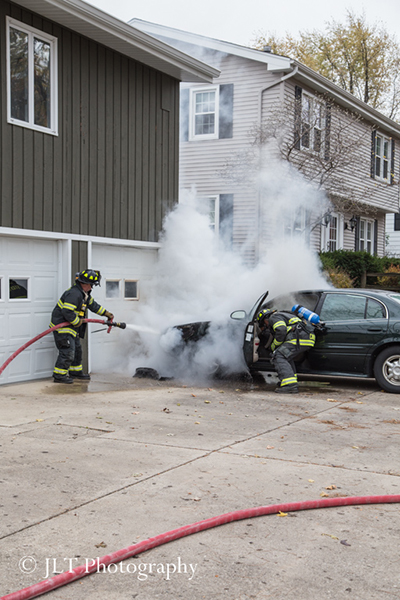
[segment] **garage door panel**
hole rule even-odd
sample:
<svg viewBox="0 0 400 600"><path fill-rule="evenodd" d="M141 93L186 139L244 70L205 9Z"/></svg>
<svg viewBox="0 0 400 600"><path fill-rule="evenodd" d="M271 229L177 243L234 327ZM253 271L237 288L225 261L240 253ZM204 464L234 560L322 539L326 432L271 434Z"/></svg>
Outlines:
<svg viewBox="0 0 400 600"><path fill-rule="evenodd" d="M34 265L41 267L47 267L54 270L54 265L57 264L58 250L56 244L49 245L48 241L35 241L33 244L33 254Z"/></svg>
<svg viewBox="0 0 400 600"><path fill-rule="evenodd" d="M94 289L93 294L94 299L113 313L116 320L131 323L137 320L136 316L139 309L145 300L142 291L142 285L145 280L151 277L154 271L158 255L157 249L143 249L93 244L93 262L94 268L100 268L102 275L101 286ZM90 367L93 372L98 372L104 369L111 369L120 365L122 360L128 360L125 351L130 331L113 330L109 335L103 332L90 335ZM138 280L139 300L134 300L123 299L124 280ZM119 298L106 298L106 279L113 280L120 280L120 293ZM100 326L92 325L92 331Z"/></svg>
<svg viewBox="0 0 400 600"><path fill-rule="evenodd" d="M7 261L10 268L17 267L23 267L29 265L31 261L31 254L30 241L19 238L17 239L11 239L7 240Z"/></svg>
<svg viewBox="0 0 400 600"><path fill-rule="evenodd" d="M16 381L22 379L26 379L31 378L32 371L32 357L33 351L29 348L24 351L20 354L11 362L7 368L10 381ZM10 351L10 356L12 353Z"/></svg>
<svg viewBox="0 0 400 600"><path fill-rule="evenodd" d="M55 346L51 348L42 348L36 349L34 356L34 369L35 373L40 374L44 376L48 375L48 373L53 371L54 365L56 360L57 354L55 350Z"/></svg>
<svg viewBox="0 0 400 600"><path fill-rule="evenodd" d="M0 304L0 348L1 364L25 343L49 328L52 311L59 298L58 282L59 278L59 249L63 249L58 240L52 240L1 236L0 241L0 276L2 280L2 296ZM20 354L8 365L0 379L1 383L29 380L41 377L51 376L54 365L56 352L52 333L42 338ZM9 279L28 278L29 300L9 299L8 283Z"/></svg>
<svg viewBox="0 0 400 600"><path fill-rule="evenodd" d="M31 332L32 326L31 324L32 316L30 312L26 312L24 313L20 312L20 313L9 314L9 338L10 342L19 342L23 343L27 341L32 337Z"/></svg>
<svg viewBox="0 0 400 600"><path fill-rule="evenodd" d="M53 307L54 297L56 296L57 286L57 281L53 272L52 274L45 276L35 276L33 283L33 297L32 299L36 302L45 302L50 303L51 311Z"/></svg>
<svg viewBox="0 0 400 600"><path fill-rule="evenodd" d="M6 316L5 311L1 311L3 312L0 312L0 343L1 343L5 342L8 337L8 324Z"/></svg>

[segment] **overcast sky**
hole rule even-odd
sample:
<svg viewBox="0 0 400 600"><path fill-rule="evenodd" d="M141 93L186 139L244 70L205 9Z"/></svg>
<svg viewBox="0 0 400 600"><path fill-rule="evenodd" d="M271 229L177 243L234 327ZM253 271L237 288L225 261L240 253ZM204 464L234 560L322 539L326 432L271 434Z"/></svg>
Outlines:
<svg viewBox="0 0 400 600"><path fill-rule="evenodd" d="M345 21L347 10L351 10L357 14L365 13L368 23L382 22L389 33L395 34L400 41L400 0L336 0L331 3L315 0L202 0L198 2L189 2L185 0L140 0L90 0L90 4L124 21L137 18L242 45L249 45L259 31L276 33L280 37L287 32L295 36L301 31L316 29L323 30L326 22L333 20Z"/></svg>

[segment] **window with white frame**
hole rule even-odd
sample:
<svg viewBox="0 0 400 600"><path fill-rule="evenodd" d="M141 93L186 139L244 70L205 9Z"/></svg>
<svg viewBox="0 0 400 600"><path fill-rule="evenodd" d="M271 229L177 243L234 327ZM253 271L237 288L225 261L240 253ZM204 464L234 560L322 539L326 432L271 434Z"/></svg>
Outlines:
<svg viewBox="0 0 400 600"><path fill-rule="evenodd" d="M129 300L137 300L139 299L138 290L138 281L136 280L125 280L124 283L124 299Z"/></svg>
<svg viewBox="0 0 400 600"><path fill-rule="evenodd" d="M301 207L296 210L290 216L286 216L284 220L284 234L291 237L296 236L304 236L306 228L306 211L304 207Z"/></svg>
<svg viewBox="0 0 400 600"><path fill-rule="evenodd" d="M391 146L391 139L384 136L380 134L376 134L375 139L375 147L374 151L375 157L375 177L390 182L390 168Z"/></svg>
<svg viewBox="0 0 400 600"><path fill-rule="evenodd" d="M7 17L7 80L8 122L14 124L53 134L57 134L57 54L57 38Z"/></svg>
<svg viewBox="0 0 400 600"><path fill-rule="evenodd" d="M324 252L331 252L343 248L343 235L344 223L342 215L332 212L321 222L321 250Z"/></svg>
<svg viewBox="0 0 400 600"><path fill-rule="evenodd" d="M219 203L219 195L214 195L216 196L199 197L199 212L202 214L207 216L209 220L209 226L217 235L219 230Z"/></svg>
<svg viewBox="0 0 400 600"><path fill-rule="evenodd" d="M219 108L219 86L213 86L205 88L192 88L190 91L190 107L189 140L199 140L214 139L218 138Z"/></svg>
<svg viewBox="0 0 400 600"><path fill-rule="evenodd" d="M119 298L120 296L120 280L116 280L108 279L106 281L106 298L108 299Z"/></svg>
<svg viewBox="0 0 400 600"><path fill-rule="evenodd" d="M300 133L301 137L301 148L309 149L317 153L321 152L322 142L322 112L323 108L321 102L303 92L301 100L301 129Z"/></svg>
<svg viewBox="0 0 400 600"><path fill-rule="evenodd" d="M366 251L373 255L373 250L374 244L373 246L374 236L374 222L370 220L360 219L359 226L359 251Z"/></svg>
<svg viewBox="0 0 400 600"><path fill-rule="evenodd" d="M29 299L28 291L29 287L29 277L23 278L17 277L15 278L9 278L9 300L16 300Z"/></svg>

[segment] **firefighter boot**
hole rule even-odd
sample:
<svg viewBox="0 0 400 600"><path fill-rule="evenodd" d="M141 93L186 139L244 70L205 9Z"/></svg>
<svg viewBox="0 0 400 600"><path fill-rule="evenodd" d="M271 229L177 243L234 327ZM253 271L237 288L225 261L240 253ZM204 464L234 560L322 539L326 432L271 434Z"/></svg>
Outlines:
<svg viewBox="0 0 400 600"><path fill-rule="evenodd" d="M53 375L53 379L55 383L60 383L71 384L73 383L73 379L67 375Z"/></svg>
<svg viewBox="0 0 400 600"><path fill-rule="evenodd" d="M89 374L86 374L81 371L70 371L69 373L70 377L74 378L78 380L85 381L89 381L91 378Z"/></svg>
<svg viewBox="0 0 400 600"><path fill-rule="evenodd" d="M281 385L279 386L275 389L275 393L287 394L294 393L299 393L299 389L297 384L295 383L294 383L282 386Z"/></svg>

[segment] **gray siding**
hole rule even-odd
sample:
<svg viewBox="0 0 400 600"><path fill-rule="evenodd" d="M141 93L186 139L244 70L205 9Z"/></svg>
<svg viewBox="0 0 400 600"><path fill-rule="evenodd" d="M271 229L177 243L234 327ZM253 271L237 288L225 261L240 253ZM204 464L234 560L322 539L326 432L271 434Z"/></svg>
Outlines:
<svg viewBox="0 0 400 600"><path fill-rule="evenodd" d="M1 154L0 187L0 226L150 241L157 241L164 215L178 199L178 156L179 82L60 26L45 20L6 1L0 0L0 71L6 73L5 37L6 15L58 37L58 82L59 136L53 136L7 123L5 76L1 77L0 114L0 150Z"/></svg>

